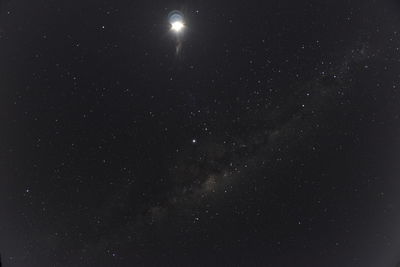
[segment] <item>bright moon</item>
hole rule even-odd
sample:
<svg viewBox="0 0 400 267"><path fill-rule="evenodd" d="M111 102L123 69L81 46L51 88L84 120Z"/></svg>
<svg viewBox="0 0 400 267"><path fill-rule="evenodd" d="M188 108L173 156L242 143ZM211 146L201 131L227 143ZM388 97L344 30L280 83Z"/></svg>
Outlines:
<svg viewBox="0 0 400 267"><path fill-rule="evenodd" d="M169 12L168 19L171 26L171 30L177 33L179 33L183 30L185 26L184 21L184 17L182 13L183 12L176 10Z"/></svg>
<svg viewBox="0 0 400 267"><path fill-rule="evenodd" d="M184 25L182 21L175 21L177 22L173 22L171 25L171 30L175 31L176 32L181 32L184 27Z"/></svg>

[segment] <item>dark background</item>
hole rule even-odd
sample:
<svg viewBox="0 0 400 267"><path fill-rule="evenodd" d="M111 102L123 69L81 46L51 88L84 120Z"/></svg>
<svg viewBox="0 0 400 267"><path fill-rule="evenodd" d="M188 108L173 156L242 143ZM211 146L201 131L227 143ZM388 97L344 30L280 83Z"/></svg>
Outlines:
<svg viewBox="0 0 400 267"><path fill-rule="evenodd" d="M292 1L287 0L243 1L113 1L1 0L0 7L0 248L4 266L346 266L378 267L395 266L400 257L400 3L387 0ZM176 55L177 36L169 30L168 13L175 9L183 11L186 27L181 39L182 51Z"/></svg>

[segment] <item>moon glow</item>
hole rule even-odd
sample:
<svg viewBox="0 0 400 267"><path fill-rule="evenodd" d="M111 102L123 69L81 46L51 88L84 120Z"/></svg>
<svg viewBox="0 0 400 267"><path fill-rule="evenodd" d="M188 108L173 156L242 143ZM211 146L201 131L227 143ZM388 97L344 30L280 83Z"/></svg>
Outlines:
<svg viewBox="0 0 400 267"><path fill-rule="evenodd" d="M168 16L168 19L171 26L171 30L174 32L179 33L183 30L185 26L184 19L182 12L175 10L171 12L170 12Z"/></svg>

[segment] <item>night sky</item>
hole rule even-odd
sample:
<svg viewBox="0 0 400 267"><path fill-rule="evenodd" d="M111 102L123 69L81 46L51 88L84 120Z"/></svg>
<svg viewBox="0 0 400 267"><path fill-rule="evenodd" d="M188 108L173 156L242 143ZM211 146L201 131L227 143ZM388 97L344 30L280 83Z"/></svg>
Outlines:
<svg viewBox="0 0 400 267"><path fill-rule="evenodd" d="M0 0L0 251L4 267L85 266L220 266L323 267L394 267L400 260L400 3L393 0L342 0L186 1L90 0L82 1L36 0ZM171 25L169 18L174 10L183 17L181 28Z"/></svg>

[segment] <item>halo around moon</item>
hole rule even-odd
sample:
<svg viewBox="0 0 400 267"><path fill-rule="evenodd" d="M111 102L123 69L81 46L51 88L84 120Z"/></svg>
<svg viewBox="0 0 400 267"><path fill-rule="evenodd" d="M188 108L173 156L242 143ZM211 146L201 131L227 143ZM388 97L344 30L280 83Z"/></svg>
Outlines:
<svg viewBox="0 0 400 267"><path fill-rule="evenodd" d="M184 16L181 11L175 10L173 11L171 11L168 16L168 20L171 26L171 30L177 33L181 33L185 26L184 20Z"/></svg>

